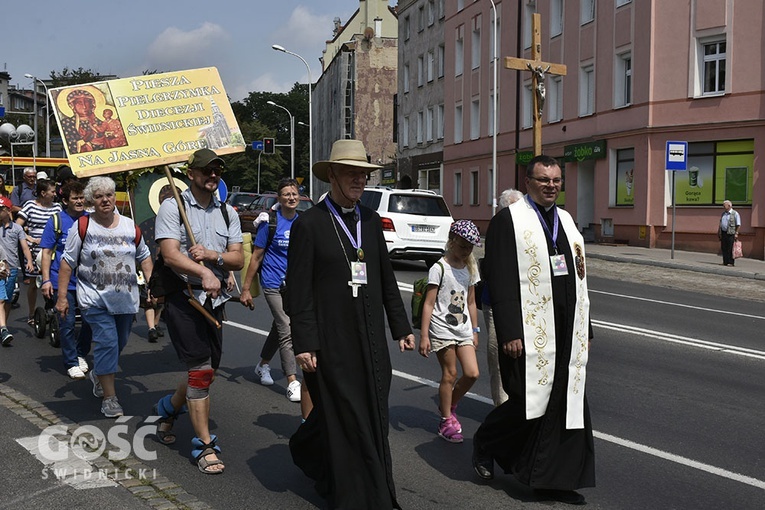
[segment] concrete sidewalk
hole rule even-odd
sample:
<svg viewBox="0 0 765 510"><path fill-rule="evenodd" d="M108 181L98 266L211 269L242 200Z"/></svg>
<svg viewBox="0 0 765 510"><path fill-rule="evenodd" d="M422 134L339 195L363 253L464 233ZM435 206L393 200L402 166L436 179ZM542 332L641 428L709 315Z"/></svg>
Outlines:
<svg viewBox="0 0 765 510"><path fill-rule="evenodd" d="M765 280L765 261L746 258L741 258L736 260L735 266L722 266L722 256L716 254L675 250L674 255L670 249L634 247L629 245L588 243L585 247L586 256L594 258L618 262L640 264L650 266L680 269L704 273L738 277L759 280ZM474 251L475 258L484 257L484 247L477 247Z"/></svg>
<svg viewBox="0 0 765 510"><path fill-rule="evenodd" d="M682 251L656 248L647 248L624 245L604 244L593 244L584 246L587 256L595 258L619 262L625 262L660 267L680 269L712 274L761 280L765 280L765 261L746 258L737 259L734 266L722 266L722 256L716 254L708 253Z"/></svg>

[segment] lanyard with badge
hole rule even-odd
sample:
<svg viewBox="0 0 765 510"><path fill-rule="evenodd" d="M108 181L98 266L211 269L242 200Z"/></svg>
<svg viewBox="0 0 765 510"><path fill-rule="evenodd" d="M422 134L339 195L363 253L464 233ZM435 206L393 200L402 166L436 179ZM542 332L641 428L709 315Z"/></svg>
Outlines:
<svg viewBox="0 0 765 510"><path fill-rule="evenodd" d="M527 199L534 209L545 232L550 238L552 242L554 254L550 256L550 260L554 276L564 276L568 274L567 266L564 254L558 254L557 241L559 230L559 217L557 209L557 206L553 205L553 230L551 232L536 203L533 200Z"/></svg>
<svg viewBox="0 0 765 510"><path fill-rule="evenodd" d="M330 200L325 200L331 215L334 219L333 224L338 239L351 271L352 280L348 281L348 286L352 288L352 293L354 298L358 297L358 287L368 284L366 265L363 261L364 257L364 253L361 247L362 242L360 212L358 205L355 206L355 216L360 219L356 223L356 236L354 237ZM337 230L336 224L340 224L343 230L356 252L358 260L353 262L349 260L344 246Z"/></svg>

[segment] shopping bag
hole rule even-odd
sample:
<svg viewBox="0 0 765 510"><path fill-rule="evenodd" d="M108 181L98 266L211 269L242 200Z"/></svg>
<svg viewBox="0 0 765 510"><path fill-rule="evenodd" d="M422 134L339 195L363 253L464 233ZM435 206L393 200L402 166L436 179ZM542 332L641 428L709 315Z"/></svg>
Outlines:
<svg viewBox="0 0 765 510"><path fill-rule="evenodd" d="M733 248L732 253L734 259L737 259L742 257L743 256L742 245L741 241L736 240L733 244Z"/></svg>

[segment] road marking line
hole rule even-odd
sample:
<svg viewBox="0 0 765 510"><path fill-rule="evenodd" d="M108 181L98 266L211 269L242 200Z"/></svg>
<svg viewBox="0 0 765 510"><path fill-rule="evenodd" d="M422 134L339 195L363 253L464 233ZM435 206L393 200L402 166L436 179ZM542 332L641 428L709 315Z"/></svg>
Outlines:
<svg viewBox="0 0 765 510"><path fill-rule="evenodd" d="M729 311L724 311L716 309L707 308L673 302L661 301L653 299L625 295L589 289L590 293L602 294L604 295L649 302L656 304L669 305L679 307L688 308L701 311L712 312L728 315L765 320L765 316L761 316Z"/></svg>
<svg viewBox="0 0 765 510"><path fill-rule="evenodd" d="M592 323L593 327L598 327L609 330L636 335L658 340L686 345L698 348L705 349L758 359L765 360L765 351L758 350L726 344L670 334L636 327L606 322L592 319Z"/></svg>
<svg viewBox="0 0 765 510"><path fill-rule="evenodd" d="M706 464L660 450L601 432L593 431L594 437L609 442L644 453L738 482L765 490L765 482L751 477ZM392 375L429 387L438 388L440 383L424 378L393 369ZM469 391L464 396L478 402L493 406L493 399ZM225 321L225 324L266 336L269 332L230 321ZM639 331L627 331L627 332L646 336L657 335L668 336L664 340L673 341L669 335L646 331L639 328L630 328ZM709 349L715 349L711 346L698 345L692 341L673 340L677 342ZM765 352L762 356L752 355L727 349L717 349L737 354L765 359ZM593 321L593 325L603 327L607 329L617 329L606 326L607 323L595 324L599 321ZM712 344L712 342L697 341L702 343Z"/></svg>
<svg viewBox="0 0 765 510"><path fill-rule="evenodd" d="M761 489L765 489L765 481L760 480L744 475L706 464L660 450L627 440L603 433L594 431L593 433L596 438L660 458L706 472Z"/></svg>

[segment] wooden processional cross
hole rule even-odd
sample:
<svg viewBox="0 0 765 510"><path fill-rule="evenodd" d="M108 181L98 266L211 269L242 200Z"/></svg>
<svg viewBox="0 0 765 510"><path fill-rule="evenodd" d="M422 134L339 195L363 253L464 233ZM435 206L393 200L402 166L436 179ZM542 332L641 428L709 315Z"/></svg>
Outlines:
<svg viewBox="0 0 765 510"><path fill-rule="evenodd" d="M541 138L542 126L542 116L545 98L545 75L550 74L560 76L565 76L567 72L566 65L562 64L549 63L541 61L541 17L539 13L534 13L532 17L532 35L531 60L513 57L505 57L505 68L521 71L528 71L532 72L533 120L533 146L534 156L540 155L542 151L542 142Z"/></svg>

